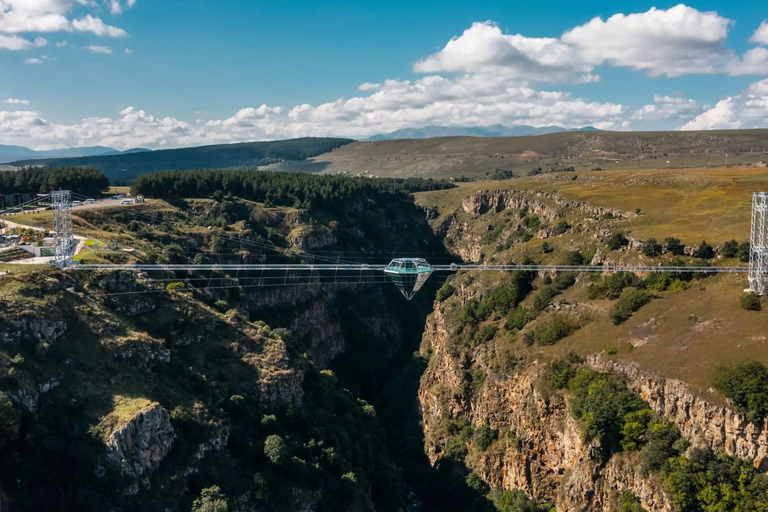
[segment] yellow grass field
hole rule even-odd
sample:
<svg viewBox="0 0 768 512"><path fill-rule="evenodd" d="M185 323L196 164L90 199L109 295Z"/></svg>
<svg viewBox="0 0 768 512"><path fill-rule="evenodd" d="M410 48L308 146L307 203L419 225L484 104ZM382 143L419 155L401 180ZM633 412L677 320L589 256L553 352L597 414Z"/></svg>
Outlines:
<svg viewBox="0 0 768 512"><path fill-rule="evenodd" d="M705 240L714 245L720 245L730 239L744 241L749 240L751 203L751 192L768 190L768 168L742 168L714 169L607 171L576 173L560 173L500 181L464 183L455 189L417 193L417 202L422 205L436 207L443 215L461 207L461 200L475 191L483 189L510 189L555 191L570 199L584 201L594 205L618 208L628 211L640 210L641 214L627 223L625 229L635 237L642 239L654 237L660 240L674 235L690 246Z"/></svg>

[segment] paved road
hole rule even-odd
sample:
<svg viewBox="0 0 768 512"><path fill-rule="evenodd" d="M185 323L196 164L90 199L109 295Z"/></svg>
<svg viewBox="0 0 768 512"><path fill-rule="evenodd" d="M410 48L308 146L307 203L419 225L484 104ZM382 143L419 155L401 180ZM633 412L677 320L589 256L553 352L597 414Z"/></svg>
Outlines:
<svg viewBox="0 0 768 512"><path fill-rule="evenodd" d="M100 208L122 206L131 206L129 205L121 205L121 201L125 199L113 199L107 198L105 199L99 199L92 203L72 207L72 211ZM49 210L50 206L26 210L22 212L16 210L9 212L0 212L0 216L9 217Z"/></svg>

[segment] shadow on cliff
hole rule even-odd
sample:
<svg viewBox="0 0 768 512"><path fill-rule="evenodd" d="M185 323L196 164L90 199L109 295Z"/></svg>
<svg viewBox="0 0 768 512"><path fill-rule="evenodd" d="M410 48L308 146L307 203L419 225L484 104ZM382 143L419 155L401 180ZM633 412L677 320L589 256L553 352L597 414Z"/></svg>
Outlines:
<svg viewBox="0 0 768 512"><path fill-rule="evenodd" d="M496 510L482 493L468 486L466 480L468 472L464 464L446 459L432 467L425 453L421 412L417 396L421 379L428 362L418 353L427 317L432 311L435 294L441 283L436 279L427 284L412 301L406 301L394 286L384 286L383 290L389 310L387 316L401 324L402 340L387 340L363 339L365 315L360 315L360 302L348 301L342 323L343 332L350 342L349 350L334 359L332 367L344 385L374 405L385 431L390 452L399 467L408 490L410 505L409 510L438 511L491 511ZM392 358L383 355L390 353L390 347L382 347L381 343L400 343L399 349Z"/></svg>

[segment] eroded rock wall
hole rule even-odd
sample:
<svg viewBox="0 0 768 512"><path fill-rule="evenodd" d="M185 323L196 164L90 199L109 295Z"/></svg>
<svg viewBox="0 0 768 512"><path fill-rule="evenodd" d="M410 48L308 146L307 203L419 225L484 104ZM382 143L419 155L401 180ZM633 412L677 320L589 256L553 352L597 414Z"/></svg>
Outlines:
<svg viewBox="0 0 768 512"><path fill-rule="evenodd" d="M620 454L613 457L602 467L595 460L599 447L584 442L578 423L574 418L565 394L548 392L542 385L547 369L547 365L535 361L521 366L508 376L494 379L492 371L480 390L471 397L464 391L464 372L480 367L488 370L487 357L481 354L474 361L459 360L452 352L441 305L437 303L435 312L427 324L422 351L429 354L429 365L422 379L418 398L421 405L426 443L425 449L431 463L440 460L443 444L441 425L446 419L467 418L476 428L486 424L499 432L513 432L513 439L498 443L499 449L490 449L477 458L469 456L467 463L491 488L520 489L538 500L556 502L558 511L612 511L620 493L629 490L639 497L645 509L656 512L671 512L671 504L656 477L642 477L634 454Z"/></svg>

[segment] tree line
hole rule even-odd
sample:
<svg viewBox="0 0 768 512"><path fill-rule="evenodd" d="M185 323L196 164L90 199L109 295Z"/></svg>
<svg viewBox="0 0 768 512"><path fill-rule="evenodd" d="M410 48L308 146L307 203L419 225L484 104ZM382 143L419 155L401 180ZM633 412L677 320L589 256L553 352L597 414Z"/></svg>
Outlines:
<svg viewBox="0 0 768 512"><path fill-rule="evenodd" d="M390 196L394 199L400 199L414 192L450 188L455 186L447 182L428 179L377 179L263 171L221 171L200 170L188 172L166 171L139 176L132 184L132 194L165 199L218 197L228 194L272 206L303 208L308 210L319 209L329 212L347 211L352 205L363 206L366 200L380 200Z"/></svg>
<svg viewBox="0 0 768 512"><path fill-rule="evenodd" d="M92 168L64 167L56 167L52 168L27 168L16 171L0 172L0 195L7 195L17 193L46 194L55 190L69 190L87 196L95 196L109 189L110 183L107 177L102 173Z"/></svg>

